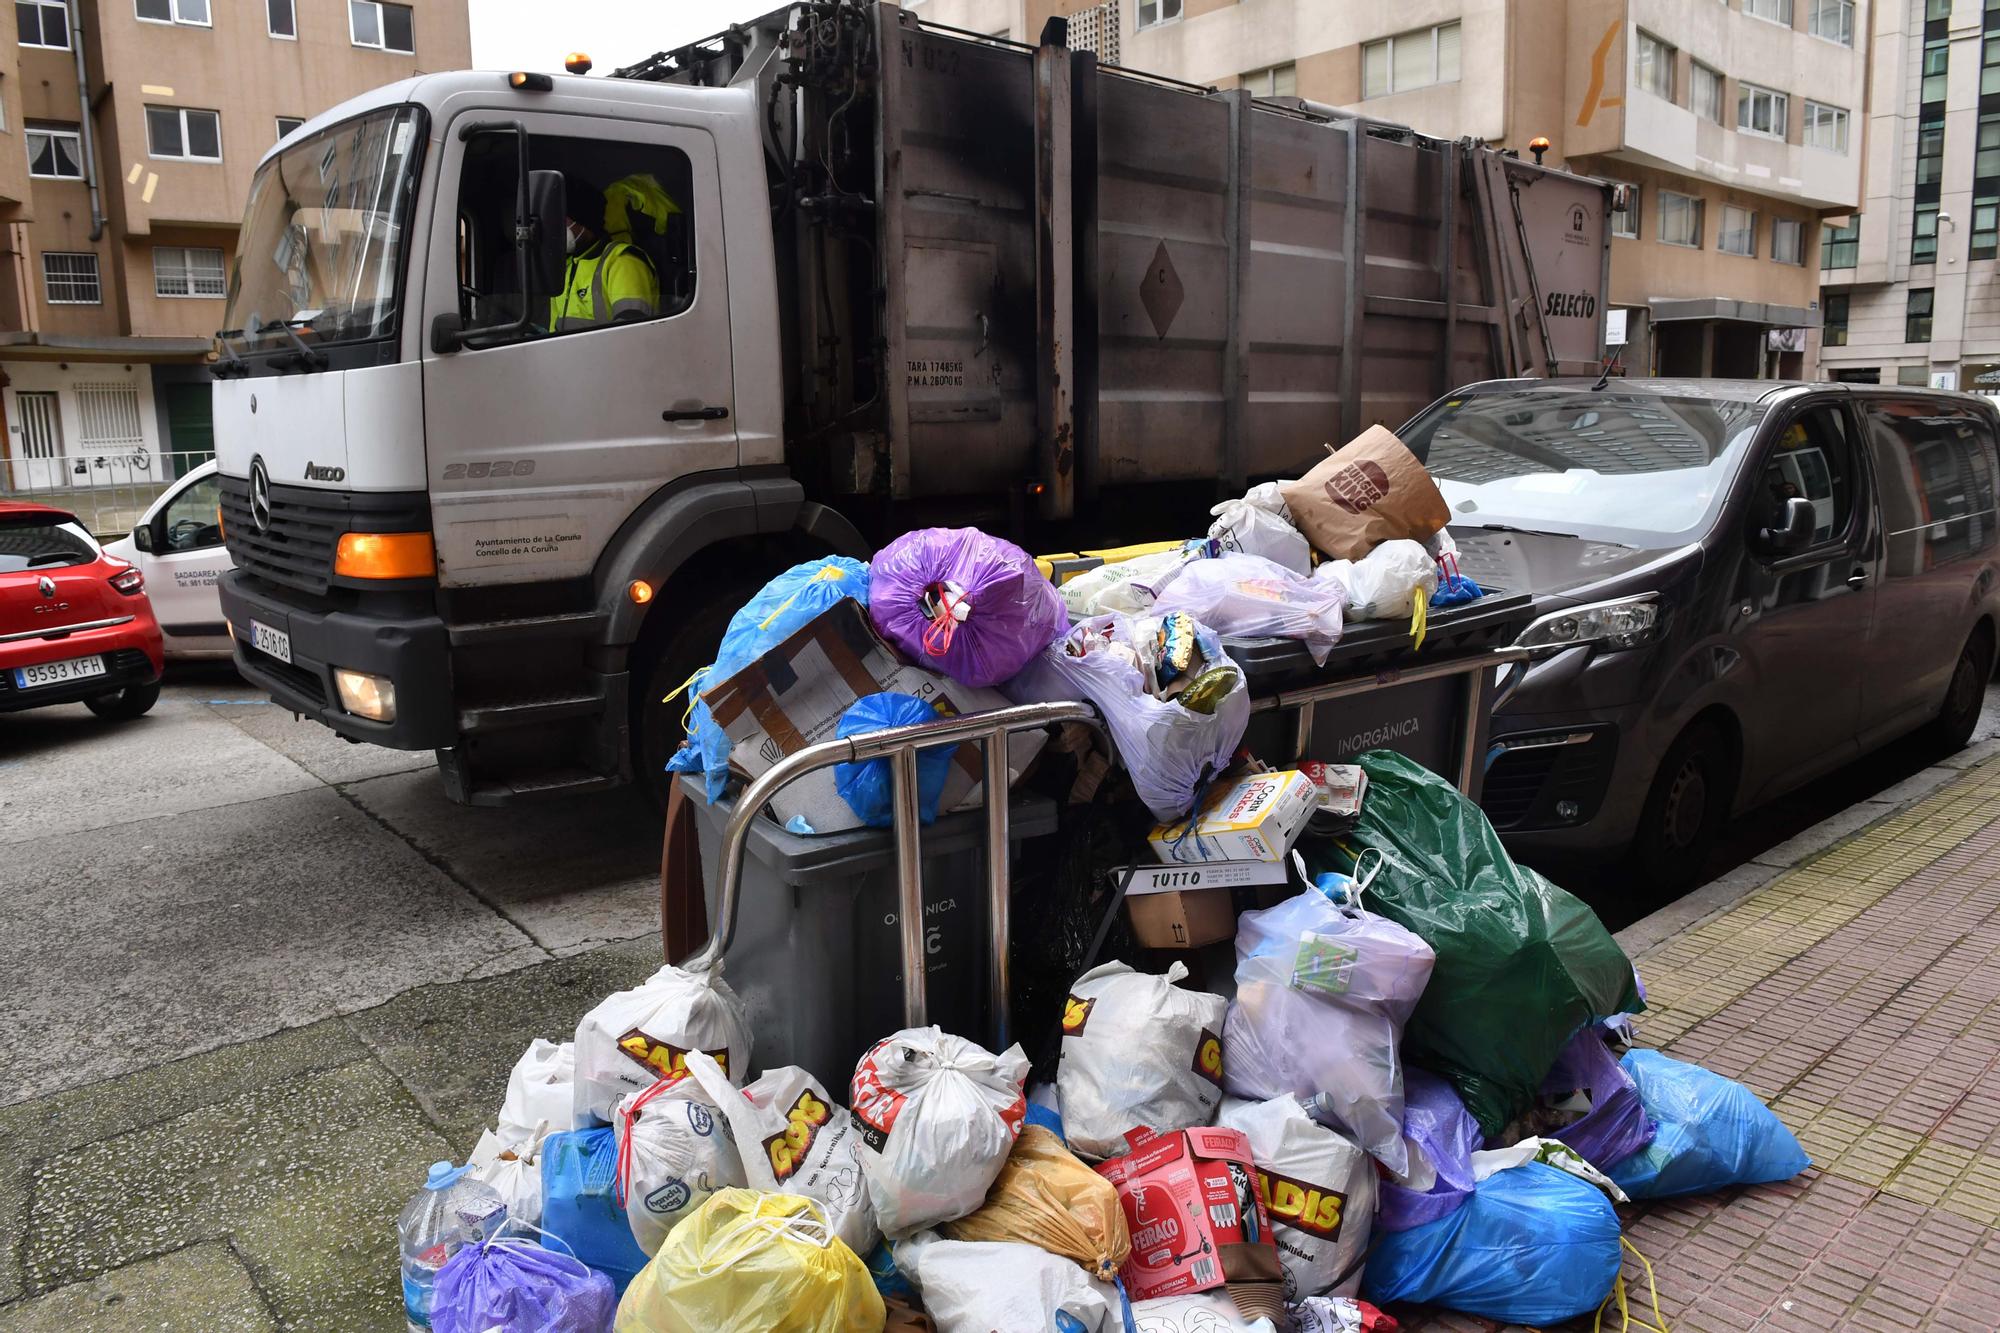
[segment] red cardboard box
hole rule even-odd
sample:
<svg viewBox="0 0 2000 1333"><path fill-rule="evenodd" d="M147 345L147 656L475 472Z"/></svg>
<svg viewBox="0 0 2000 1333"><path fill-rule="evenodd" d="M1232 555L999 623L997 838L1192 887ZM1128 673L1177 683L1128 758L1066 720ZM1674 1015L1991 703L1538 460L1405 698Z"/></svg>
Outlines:
<svg viewBox="0 0 2000 1333"><path fill-rule="evenodd" d="M1147 1140L1126 1155L1101 1164L1096 1169L1117 1188L1132 1240L1131 1255L1121 1271L1130 1298L1136 1301L1219 1288L1233 1280L1270 1280L1281 1271L1247 1137L1236 1130L1203 1126Z"/></svg>

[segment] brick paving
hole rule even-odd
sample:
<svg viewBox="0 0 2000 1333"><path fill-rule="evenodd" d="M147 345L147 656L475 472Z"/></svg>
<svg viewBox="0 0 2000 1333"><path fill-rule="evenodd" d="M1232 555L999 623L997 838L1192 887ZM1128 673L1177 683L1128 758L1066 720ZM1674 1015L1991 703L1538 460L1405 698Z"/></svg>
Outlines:
<svg viewBox="0 0 2000 1333"><path fill-rule="evenodd" d="M1814 1166L1792 1182L1626 1208L1626 1235L1652 1263L1667 1324L1677 1333L1818 1333L1833 1329L1982 1331L2000 1328L2000 835L2000 762L1989 762L1638 957L1651 1007L1638 1021L1640 1041L1744 1082L1776 1110L1812 1155ZM1495 1329L1491 1321L1438 1312L1405 1319L1406 1328L1443 1331ZM1628 1258L1627 1284L1644 1279Z"/></svg>

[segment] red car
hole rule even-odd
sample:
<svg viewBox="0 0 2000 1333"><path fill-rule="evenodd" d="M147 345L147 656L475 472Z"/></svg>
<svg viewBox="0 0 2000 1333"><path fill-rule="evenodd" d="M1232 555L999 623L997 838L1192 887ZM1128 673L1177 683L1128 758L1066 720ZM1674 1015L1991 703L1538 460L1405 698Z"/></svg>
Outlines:
<svg viewBox="0 0 2000 1333"><path fill-rule="evenodd" d="M131 719L148 711L158 698L163 661L163 638L145 593L143 575L129 563L106 554L71 513L41 505L0 501L0 713L60 703L81 702L101 717Z"/></svg>

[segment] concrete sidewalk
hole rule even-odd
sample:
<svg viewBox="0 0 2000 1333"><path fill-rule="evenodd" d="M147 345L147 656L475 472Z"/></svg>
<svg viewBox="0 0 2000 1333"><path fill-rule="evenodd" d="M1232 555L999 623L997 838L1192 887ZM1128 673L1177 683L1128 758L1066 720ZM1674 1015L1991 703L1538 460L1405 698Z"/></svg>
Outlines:
<svg viewBox="0 0 2000 1333"><path fill-rule="evenodd" d="M1991 1330L2000 1326L2000 843L2000 763L1990 742L1910 781L1904 799L1846 813L1766 861L1704 891L1621 934L1648 988L1650 1009L1637 1020L1640 1041L1745 1083L1774 1108L1810 1152L1815 1166L1792 1182L1626 1209L1626 1236L1652 1263L1667 1324L1677 1333L1822 1333L1826 1330ZM1492 1321L1436 1313L1406 1320L1406 1327L1427 1330L1493 1330ZM1628 1257L1626 1279L1643 1305L1644 1277Z"/></svg>

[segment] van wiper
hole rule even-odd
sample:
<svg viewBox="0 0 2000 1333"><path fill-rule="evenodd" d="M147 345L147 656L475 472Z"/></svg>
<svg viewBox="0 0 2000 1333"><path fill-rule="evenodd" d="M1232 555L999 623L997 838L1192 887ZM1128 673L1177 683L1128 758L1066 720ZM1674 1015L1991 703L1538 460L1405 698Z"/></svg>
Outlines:
<svg viewBox="0 0 2000 1333"><path fill-rule="evenodd" d="M239 375L248 375L250 366L235 352L228 339L235 336L242 336L243 330L218 330L215 337L225 360L223 364L210 366L210 370L213 378L220 379L232 373Z"/></svg>
<svg viewBox="0 0 2000 1333"><path fill-rule="evenodd" d="M1582 540L1577 533L1534 529L1501 523L1476 523L1467 525L1490 531L1494 531Z"/></svg>

